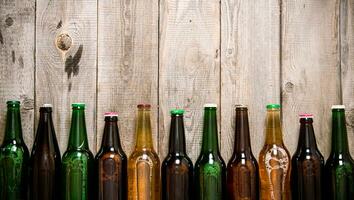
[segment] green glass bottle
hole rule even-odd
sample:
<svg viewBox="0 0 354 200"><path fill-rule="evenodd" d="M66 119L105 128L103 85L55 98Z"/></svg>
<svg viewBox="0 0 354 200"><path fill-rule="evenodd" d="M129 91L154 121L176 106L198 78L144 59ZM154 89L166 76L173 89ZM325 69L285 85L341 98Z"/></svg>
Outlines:
<svg viewBox="0 0 354 200"><path fill-rule="evenodd" d="M220 154L218 144L218 138L216 108L216 104L206 104L204 107L204 121L202 145L201 153L196 163L195 168L195 181L197 200L226 200L226 167L224 162Z"/></svg>
<svg viewBox="0 0 354 200"><path fill-rule="evenodd" d="M5 200L26 200L27 182L27 166L29 158L29 152L27 147L24 142L22 135L22 130L20 112L20 101L7 101L7 117L6 124L5 137L0 149L0 199Z"/></svg>
<svg viewBox="0 0 354 200"><path fill-rule="evenodd" d="M332 147L330 155L326 163L325 168L325 176L326 178L325 182L327 186L325 191L327 192L326 197L332 200L352 200L354 197L354 162L349 152L347 133L346 127L345 116L345 107L341 105L332 106Z"/></svg>
<svg viewBox="0 0 354 200"><path fill-rule="evenodd" d="M72 119L68 147L66 151L63 156L62 163L61 171L62 181L62 186L63 200L86 200L95 199L94 196L95 195L93 186L94 180L94 158L92 153L90 152L88 143L85 120L85 115L84 110L86 105L82 103L76 103L72 105Z"/></svg>

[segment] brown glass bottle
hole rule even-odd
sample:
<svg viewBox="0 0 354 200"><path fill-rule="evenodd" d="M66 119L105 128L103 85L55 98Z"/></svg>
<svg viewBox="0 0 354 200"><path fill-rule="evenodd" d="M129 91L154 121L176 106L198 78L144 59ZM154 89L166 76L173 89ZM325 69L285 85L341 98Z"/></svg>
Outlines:
<svg viewBox="0 0 354 200"><path fill-rule="evenodd" d="M260 200L291 200L291 186L290 181L291 163L291 159L290 155L283 142L283 138L280 120L280 105L276 104L267 105L266 131L266 140L264 145L259 155L259 163L260 185Z"/></svg>
<svg viewBox="0 0 354 200"><path fill-rule="evenodd" d="M30 171L30 182L29 186L30 190L30 199L33 200L58 200L60 193L59 185L60 179L60 168L61 158L60 153L52 120L52 107L49 103L40 108L40 118L35 141L32 150L29 167Z"/></svg>
<svg viewBox="0 0 354 200"><path fill-rule="evenodd" d="M227 169L227 178L228 200L259 200L259 191L258 184L259 186L258 169L258 165L256 160L253 154L251 149L249 129L248 114L248 110L246 106L236 105L236 115L235 136L234 151L232 156L228 164Z"/></svg>
<svg viewBox="0 0 354 200"><path fill-rule="evenodd" d="M171 124L170 129L169 148L169 152L162 164L162 194L163 200L192 200L193 173L193 164L189 157L187 156L186 151L185 136L183 120L183 110L176 109L171 111Z"/></svg>
<svg viewBox="0 0 354 200"><path fill-rule="evenodd" d="M138 107L138 112L136 128L136 143L135 148L128 160L128 200L160 200L160 161L158 156L156 152L153 147L152 136L152 132L150 118L150 105L146 105L140 104Z"/></svg>
<svg viewBox="0 0 354 200"><path fill-rule="evenodd" d="M98 195L98 200L126 200L127 196L127 158L121 146L118 127L117 125L118 117L117 113L111 113L105 113L105 124L101 147L96 157L96 166L98 171L97 175L98 185L97 183Z"/></svg>
<svg viewBox="0 0 354 200"><path fill-rule="evenodd" d="M322 200L323 187L323 183L324 159L317 147L313 126L313 116L309 114L300 115L300 131L298 145L297 149L292 159L292 171L291 175L292 193L293 200Z"/></svg>

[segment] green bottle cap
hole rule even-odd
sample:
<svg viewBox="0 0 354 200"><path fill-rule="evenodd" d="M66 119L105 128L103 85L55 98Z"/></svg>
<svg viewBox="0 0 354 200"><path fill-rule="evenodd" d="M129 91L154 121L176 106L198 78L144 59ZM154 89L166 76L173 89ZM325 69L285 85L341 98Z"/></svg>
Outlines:
<svg viewBox="0 0 354 200"><path fill-rule="evenodd" d="M10 100L6 102L8 108L9 107L19 107L20 105L20 101L14 100Z"/></svg>
<svg viewBox="0 0 354 200"><path fill-rule="evenodd" d="M85 103L73 103L72 106L73 109L85 109Z"/></svg>
<svg viewBox="0 0 354 200"><path fill-rule="evenodd" d="M268 109L280 109L281 106L278 104L269 104L265 107Z"/></svg>
<svg viewBox="0 0 354 200"><path fill-rule="evenodd" d="M171 115L183 115L185 111L182 109L173 109L170 111Z"/></svg>

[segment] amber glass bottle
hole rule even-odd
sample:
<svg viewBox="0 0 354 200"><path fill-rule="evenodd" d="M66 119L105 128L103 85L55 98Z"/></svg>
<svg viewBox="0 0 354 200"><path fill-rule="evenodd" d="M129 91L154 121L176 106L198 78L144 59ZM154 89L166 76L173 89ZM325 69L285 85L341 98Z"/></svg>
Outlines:
<svg viewBox="0 0 354 200"><path fill-rule="evenodd" d="M105 113L105 123L103 136L102 140L101 147L95 159L96 163L96 167L98 171L97 175L98 185L97 184L98 194L98 200L126 200L127 188L127 158L121 146L119 135L119 132L117 124L118 118L118 114L113 112Z"/></svg>
<svg viewBox="0 0 354 200"><path fill-rule="evenodd" d="M128 200L160 200L160 163L159 158L153 147L152 134L150 118L150 105L146 105L140 104L138 107L138 112L136 128L136 143L135 148L128 160Z"/></svg>
<svg viewBox="0 0 354 200"><path fill-rule="evenodd" d="M259 200L259 191L258 184L259 186L258 173L258 165L256 160L252 152L251 147L249 129L248 114L248 110L246 106L238 105L236 107L236 115L235 136L234 151L232 156L228 164L227 169L227 178L228 196L228 200Z"/></svg>
<svg viewBox="0 0 354 200"><path fill-rule="evenodd" d="M291 199L290 181L291 163L291 159L290 155L283 142L283 138L280 120L280 105L276 104L267 104L266 133L266 138L265 143L259 155L259 163L260 185L261 188L260 193L261 200L287 200Z"/></svg>
<svg viewBox="0 0 354 200"><path fill-rule="evenodd" d="M169 152L162 164L162 192L163 200L192 200L193 172L193 166L192 162L186 153L185 134L183 120L183 110L176 109L171 111L171 124L170 129L169 148Z"/></svg>
<svg viewBox="0 0 354 200"><path fill-rule="evenodd" d="M30 171L30 185L29 183L30 191L30 199L33 200L59 200L60 192L60 171L61 157L52 119L52 106L49 104L44 104L40 109L40 114L39 123L37 131L36 138L32 150L29 167Z"/></svg>
<svg viewBox="0 0 354 200"><path fill-rule="evenodd" d="M317 147L313 126L313 116L310 114L301 114L300 117L300 131L298 145L297 149L292 159L292 168L291 177L293 200L322 200L323 196L322 194L324 190L323 186L324 178L323 180L324 161L323 157Z"/></svg>

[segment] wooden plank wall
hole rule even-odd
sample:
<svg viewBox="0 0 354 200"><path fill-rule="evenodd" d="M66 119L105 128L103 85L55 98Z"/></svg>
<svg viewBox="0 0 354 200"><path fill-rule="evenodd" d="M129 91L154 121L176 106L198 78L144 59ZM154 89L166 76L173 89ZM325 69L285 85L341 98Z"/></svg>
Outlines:
<svg viewBox="0 0 354 200"><path fill-rule="evenodd" d="M103 124L103 113L107 111L118 111L122 144L128 155L134 149L136 104L141 103L152 103L152 118L155 146L162 160L167 151L170 118L169 110L173 108L184 108L187 143L187 151L194 161L199 155L202 132L203 103L218 103L220 145L225 162L231 156L234 140L234 104L249 104L252 146L257 158L264 141L265 104L270 103L281 103L285 143L293 154L298 143L298 112L310 112L315 114L315 127L320 149L327 158L330 150L330 105L344 103L347 107L348 134L352 148L354 141L354 0L268 0L220 0L169 0L123 1L73 0L52 1L46 0L0 0L0 129L4 130L6 108L5 101L9 99L18 99L22 101L22 117L25 141L31 148L38 121L38 109L44 103L52 103L54 107L53 117L61 151L65 152L70 126L71 112L70 103L83 102L87 103L86 118L91 151L96 153L101 143ZM3 130L0 134L0 143L3 138ZM350 149L354 156L354 148Z"/></svg>

